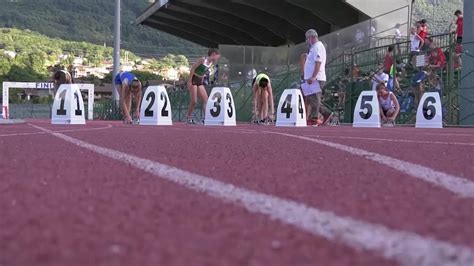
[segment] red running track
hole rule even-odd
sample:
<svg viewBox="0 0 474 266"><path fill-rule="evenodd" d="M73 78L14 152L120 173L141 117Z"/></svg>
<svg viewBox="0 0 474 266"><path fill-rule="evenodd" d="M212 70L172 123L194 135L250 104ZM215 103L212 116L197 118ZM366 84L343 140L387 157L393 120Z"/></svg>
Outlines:
<svg viewBox="0 0 474 266"><path fill-rule="evenodd" d="M53 126L47 121L32 121L27 124L0 126L0 266L48 265L349 265L423 265L404 261L375 249L348 243L343 232L334 231L334 238L312 233L264 214L252 212L240 206L163 179L132 164L128 164L73 144L43 130L50 130L83 142L174 167L255 192L302 204L309 207L372 225L380 225L395 232L408 232L427 241L441 241L457 248L474 257L474 197L465 196L364 157L308 140L314 139L361 149L420 166L474 183L474 129L458 129L426 130L412 128L356 129L350 127L286 128L241 125L230 128L176 125L171 127L125 126L116 122L89 122L87 126ZM384 237L367 232L367 243ZM453 260L453 265L468 265L461 261ZM403 246L409 242L404 240L398 244Z"/></svg>

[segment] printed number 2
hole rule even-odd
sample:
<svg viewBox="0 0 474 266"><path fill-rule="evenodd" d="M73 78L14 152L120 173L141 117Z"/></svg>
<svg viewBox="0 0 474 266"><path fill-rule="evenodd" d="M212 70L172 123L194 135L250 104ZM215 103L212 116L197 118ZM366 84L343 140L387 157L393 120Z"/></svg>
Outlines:
<svg viewBox="0 0 474 266"><path fill-rule="evenodd" d="M161 111L161 116L164 117L168 117L169 113L167 109L166 111L168 103L168 99L165 93L163 91L160 96L160 98L163 102L164 101L163 107Z"/></svg>
<svg viewBox="0 0 474 266"><path fill-rule="evenodd" d="M154 112L155 111L151 110L154 104L156 96L154 92L151 92L147 95L146 100L146 101L150 101L149 104L145 110L144 115L146 117L152 117L154 116Z"/></svg>
<svg viewBox="0 0 474 266"><path fill-rule="evenodd" d="M372 115L373 109L372 105L368 102L370 102L373 100L373 96L362 96L361 104L360 106L360 110L368 109L366 113L362 112L364 111L359 112L360 117L365 120L369 119Z"/></svg>
<svg viewBox="0 0 474 266"><path fill-rule="evenodd" d="M436 103L436 99L433 97L427 97L423 104L423 116L428 120L432 120L436 115L436 109L434 105Z"/></svg>

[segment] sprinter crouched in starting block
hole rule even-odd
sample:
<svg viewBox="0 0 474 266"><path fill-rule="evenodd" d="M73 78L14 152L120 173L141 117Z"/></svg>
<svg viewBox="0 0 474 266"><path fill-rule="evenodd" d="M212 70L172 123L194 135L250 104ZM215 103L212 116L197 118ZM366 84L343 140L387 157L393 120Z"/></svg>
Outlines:
<svg viewBox="0 0 474 266"><path fill-rule="evenodd" d="M134 74L130 72L120 72L115 76L114 80L115 88L119 92L120 100L120 107L122 108L124 123L129 124L133 122L130 112L131 112L132 96L134 96L136 103L136 108L133 117L138 120L140 116L140 108L142 93L142 84Z"/></svg>
<svg viewBox="0 0 474 266"><path fill-rule="evenodd" d="M270 79L268 75L261 73L256 76L256 77L253 81L253 101L254 123L263 124L268 124L274 120L274 110L273 93ZM270 114L268 112L269 106L271 111Z"/></svg>
<svg viewBox="0 0 474 266"><path fill-rule="evenodd" d="M72 77L70 73L64 70L59 70L55 72L53 76L53 88L54 92L53 98L54 98L60 86L64 84L72 84L73 82Z"/></svg>

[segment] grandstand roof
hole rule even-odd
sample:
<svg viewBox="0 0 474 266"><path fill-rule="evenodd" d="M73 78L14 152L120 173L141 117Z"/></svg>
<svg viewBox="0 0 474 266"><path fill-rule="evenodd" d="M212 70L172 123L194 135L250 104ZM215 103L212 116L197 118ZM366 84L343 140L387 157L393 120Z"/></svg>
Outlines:
<svg viewBox="0 0 474 266"><path fill-rule="evenodd" d="M237 45L278 46L293 43L300 43L304 41L304 32L310 28L315 28L321 36L334 30L347 27L367 19L366 15L361 13L343 0L211 0L157 0L137 18L137 23L145 25L207 47L216 47L220 44Z"/></svg>

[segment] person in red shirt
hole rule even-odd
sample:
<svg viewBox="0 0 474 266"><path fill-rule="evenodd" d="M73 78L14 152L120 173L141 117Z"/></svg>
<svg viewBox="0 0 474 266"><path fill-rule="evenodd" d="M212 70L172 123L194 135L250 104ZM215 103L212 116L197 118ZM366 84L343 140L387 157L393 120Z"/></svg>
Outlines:
<svg viewBox="0 0 474 266"><path fill-rule="evenodd" d="M428 25L426 19L422 19L422 20L418 22L419 26L419 31L418 35L425 41L428 36Z"/></svg>
<svg viewBox="0 0 474 266"><path fill-rule="evenodd" d="M440 70L444 68L446 64L446 57L444 54L444 53L441 48L437 47L433 47L435 46L433 44L431 48L432 48L429 60L430 64L429 66L434 70Z"/></svg>
<svg viewBox="0 0 474 266"><path fill-rule="evenodd" d="M392 45L391 44L388 48L388 50L384 58L384 71L386 74L390 74L390 70L394 62L393 55L394 46Z"/></svg>
<svg viewBox="0 0 474 266"><path fill-rule="evenodd" d="M457 39L457 43L462 43L463 35L463 15L461 10L456 10L455 15L457 18L456 24L457 26L456 31Z"/></svg>

